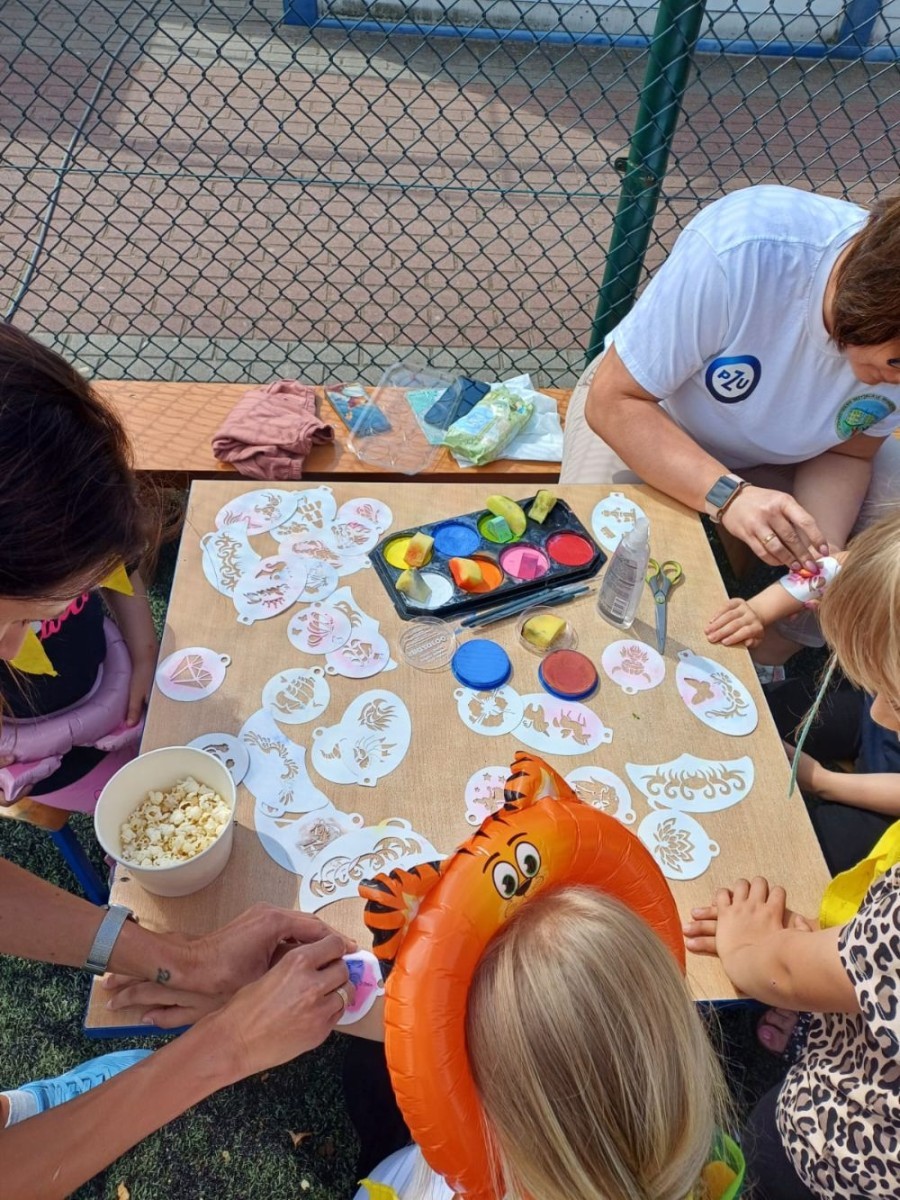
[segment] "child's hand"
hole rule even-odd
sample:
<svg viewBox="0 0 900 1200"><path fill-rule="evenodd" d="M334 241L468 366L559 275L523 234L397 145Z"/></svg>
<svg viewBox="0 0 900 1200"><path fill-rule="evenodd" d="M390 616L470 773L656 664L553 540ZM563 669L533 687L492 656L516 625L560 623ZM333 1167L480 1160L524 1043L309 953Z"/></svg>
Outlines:
<svg viewBox="0 0 900 1200"><path fill-rule="evenodd" d="M692 953L712 955L718 953L717 938L719 913L718 898L723 894L729 906L734 909L734 895L740 884L749 889L758 884L764 885L768 889L767 881L763 879L755 879L751 885L744 880L739 880L734 889L719 889L712 905L691 909L692 920L683 924L686 948ZM782 888L771 889L775 893L781 893L782 901L782 919L781 927L811 932L817 927L817 923L784 906L784 893ZM737 913L732 912L732 920L736 914L740 919L740 907Z"/></svg>
<svg viewBox="0 0 900 1200"><path fill-rule="evenodd" d="M758 615L746 600L736 598L729 601L722 610L714 616L705 629L706 637L711 643L729 646L743 645L748 649L755 647L762 639L764 632L764 626Z"/></svg>
<svg viewBox="0 0 900 1200"><path fill-rule="evenodd" d="M157 665L157 649L155 645L132 655L132 669L127 712L125 720L128 726L133 726L138 722L148 701Z"/></svg>

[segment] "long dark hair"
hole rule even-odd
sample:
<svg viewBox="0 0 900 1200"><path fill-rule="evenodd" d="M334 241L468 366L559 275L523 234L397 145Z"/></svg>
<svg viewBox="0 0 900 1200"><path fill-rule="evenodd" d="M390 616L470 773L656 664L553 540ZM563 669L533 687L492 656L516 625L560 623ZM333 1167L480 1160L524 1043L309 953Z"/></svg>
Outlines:
<svg viewBox="0 0 900 1200"><path fill-rule="evenodd" d="M119 420L77 371L56 354L11 325L0 323L0 596L8 598L62 600L97 585L120 563L133 563L144 555L153 536L152 517L142 502L132 469L130 445Z"/></svg>

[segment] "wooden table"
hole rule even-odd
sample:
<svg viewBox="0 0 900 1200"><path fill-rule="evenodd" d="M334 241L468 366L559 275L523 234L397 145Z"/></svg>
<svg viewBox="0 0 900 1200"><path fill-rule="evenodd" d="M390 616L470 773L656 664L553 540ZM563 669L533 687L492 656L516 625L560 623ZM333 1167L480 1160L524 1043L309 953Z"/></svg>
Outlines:
<svg viewBox="0 0 900 1200"><path fill-rule="evenodd" d="M232 480L240 479L233 467L214 458L210 440L230 411L252 384L115 381L97 381L94 386L111 403L125 427L134 448L136 469L171 485L186 486L191 480L209 478ZM335 426L334 444L313 446L304 466L304 479L321 480L379 481L398 477L360 461L346 444L347 430L325 399L323 389L317 388L321 418ZM434 463L422 474L434 482L483 479L487 481L511 476L522 482L548 483L558 480L560 463L515 461L500 459L481 468L460 468L446 448L438 448ZM542 390L557 400L560 418L564 422L571 390L547 388Z"/></svg>
<svg viewBox="0 0 900 1200"><path fill-rule="evenodd" d="M698 817L722 851L698 880L671 884L681 912L708 901L716 887L759 873L786 886L792 907L815 914L829 878L799 793L787 800L788 764L746 651L718 648L713 655L743 681L759 707L759 727L747 737L726 737L703 726L681 702L674 684L675 657L685 646L704 653L703 625L726 595L698 517L648 488L631 488L650 518L653 553L681 561L686 579L670 603L666 680L656 689L629 697L603 675L600 690L588 703L614 731L614 740L591 755L550 759L562 773L594 761L627 780L625 762L665 762L687 751L710 759L754 758L756 778L750 795L734 808ZM368 680L331 679L331 705L315 724L335 724L352 698L375 686L396 692L405 701L414 723L410 750L398 768L373 788L330 784L309 773L340 810L362 813L367 823L401 815L445 853L471 833L462 799L466 782L477 767L509 763L522 745L512 735L489 738L468 731L457 715L451 672L420 672L403 663L397 668ZM293 649L285 635L290 613L247 627L237 624L231 600L213 590L202 575L198 542L225 501L253 484L200 482L193 486L161 652L200 644L231 655L233 662L219 691L199 703L176 703L153 690L143 748L182 743L207 732L235 732L259 706L262 687L274 673L289 666L316 665L316 660ZM295 907L299 879L267 857L253 829L253 798L240 787L234 854L221 878L198 895L161 901L133 883L115 882L113 900L133 908L148 927L203 932L229 920L257 899ZM338 502L367 493L389 503L397 529L472 510L482 504L486 489L470 485L342 486L333 487ZM379 620L393 650L402 624L373 569L345 577L359 606ZM593 593L570 604L565 613L578 631L579 647L597 661L604 647L621 635L597 616ZM521 694L539 690L536 673L539 660L517 644L514 619L491 627L488 633L508 649L514 664L513 684ZM695 998L721 1001L735 996L716 959L690 958L688 978ZM318 910L323 918L368 945L358 900L345 900ZM588 527L593 506L606 489L577 485L560 490ZM653 601L646 590L632 634L653 644ZM131 1024L130 1015L112 1017L96 1002L90 1010L87 1029ZM311 724L283 728L297 742L310 746ZM643 796L630 785L638 821L649 811ZM509 489L515 497L530 494L522 487Z"/></svg>

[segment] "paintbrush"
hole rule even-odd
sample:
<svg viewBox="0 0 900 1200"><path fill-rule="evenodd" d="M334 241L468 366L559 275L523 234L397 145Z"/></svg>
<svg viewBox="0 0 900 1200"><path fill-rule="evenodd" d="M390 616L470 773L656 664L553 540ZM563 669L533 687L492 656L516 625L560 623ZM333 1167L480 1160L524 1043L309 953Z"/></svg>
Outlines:
<svg viewBox="0 0 900 1200"><path fill-rule="evenodd" d="M591 590L587 585L558 585L533 592L527 596L523 596L488 611L475 614L464 619L454 632L461 632L466 629L477 628L519 613L526 609L539 605L559 605L585 594Z"/></svg>

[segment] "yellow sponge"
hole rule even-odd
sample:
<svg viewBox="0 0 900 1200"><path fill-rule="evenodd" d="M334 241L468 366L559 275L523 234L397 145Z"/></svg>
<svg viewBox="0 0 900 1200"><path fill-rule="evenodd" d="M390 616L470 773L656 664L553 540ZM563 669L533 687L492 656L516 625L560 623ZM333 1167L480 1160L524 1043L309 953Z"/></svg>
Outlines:
<svg viewBox="0 0 900 1200"><path fill-rule="evenodd" d="M532 645L541 650L549 649L565 628L566 621L549 614L535 616L526 621L522 628L522 636Z"/></svg>

